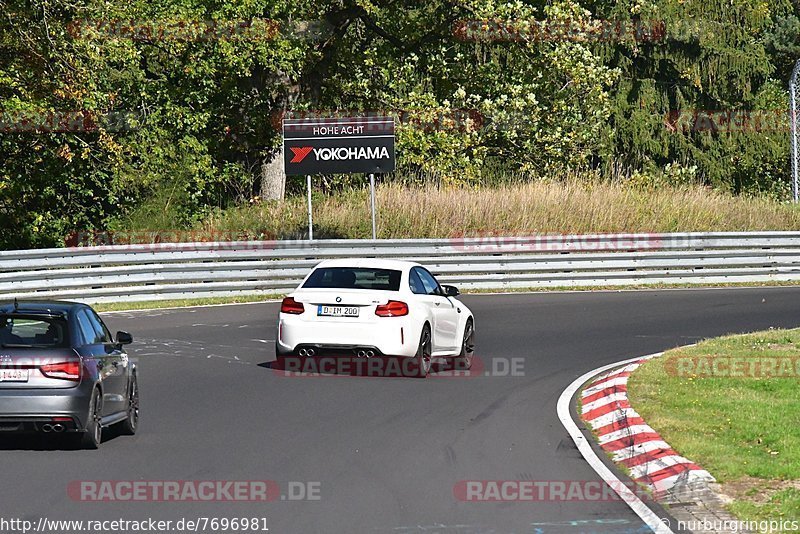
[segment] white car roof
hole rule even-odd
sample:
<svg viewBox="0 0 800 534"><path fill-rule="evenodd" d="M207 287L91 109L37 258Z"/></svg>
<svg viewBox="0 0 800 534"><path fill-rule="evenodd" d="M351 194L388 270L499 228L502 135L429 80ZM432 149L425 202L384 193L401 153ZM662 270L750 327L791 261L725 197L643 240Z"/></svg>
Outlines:
<svg viewBox="0 0 800 534"><path fill-rule="evenodd" d="M324 260L314 268L327 267L358 267L384 269L389 269L403 271L407 271L416 266L420 266L419 263L409 261L388 259L364 258L340 258Z"/></svg>

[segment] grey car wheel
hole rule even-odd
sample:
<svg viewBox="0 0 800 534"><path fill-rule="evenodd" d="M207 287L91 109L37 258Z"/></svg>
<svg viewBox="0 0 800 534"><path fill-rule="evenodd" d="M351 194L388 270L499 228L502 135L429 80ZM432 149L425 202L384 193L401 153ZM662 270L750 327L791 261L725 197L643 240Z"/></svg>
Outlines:
<svg viewBox="0 0 800 534"><path fill-rule="evenodd" d="M86 429L81 440L81 446L86 449L97 449L102 441L101 412L101 396L98 388L94 388L89 405L89 411L87 420Z"/></svg>
<svg viewBox="0 0 800 534"><path fill-rule="evenodd" d="M128 417L119 424L124 435L134 435L138 429L139 411L139 398L138 383L136 374L132 374L131 383L129 388L128 411Z"/></svg>

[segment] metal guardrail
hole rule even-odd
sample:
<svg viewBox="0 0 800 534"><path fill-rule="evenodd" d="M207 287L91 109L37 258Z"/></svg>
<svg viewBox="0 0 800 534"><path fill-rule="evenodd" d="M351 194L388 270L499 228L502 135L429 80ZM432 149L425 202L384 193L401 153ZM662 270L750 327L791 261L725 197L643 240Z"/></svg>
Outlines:
<svg viewBox="0 0 800 534"><path fill-rule="evenodd" d="M409 259L424 264L443 281L465 288L501 289L535 287L563 287L684 283L695 284L800 280L800 232L752 232L744 233L703 233L560 235L402 240L253 241L143 244L12 251L0 251L0 298L65 298L89 302L151 300L219 296L286 293L298 285L307 272L321 259L344 257L371 257Z"/></svg>

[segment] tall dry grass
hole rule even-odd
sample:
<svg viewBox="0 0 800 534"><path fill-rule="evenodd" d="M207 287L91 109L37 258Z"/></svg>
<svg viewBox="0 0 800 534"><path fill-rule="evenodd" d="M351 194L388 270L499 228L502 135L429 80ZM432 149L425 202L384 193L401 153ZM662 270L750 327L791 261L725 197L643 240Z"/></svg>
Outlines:
<svg viewBox="0 0 800 534"><path fill-rule="evenodd" d="M683 187L637 188L618 182L599 181L585 182L570 181L562 182L537 181L486 188L438 188L430 186L381 185L377 191L379 238L447 237L455 235L526 235L536 233L579 233L787 230L800 230L800 209L792 205L761 198L736 197L702 187ZM305 236L307 221L305 198L295 197L280 203L269 202L217 212L204 221L202 230L234 231L262 237L299 238ZM314 200L313 213L316 238L365 238L370 236L369 194L365 189L331 196L319 196Z"/></svg>

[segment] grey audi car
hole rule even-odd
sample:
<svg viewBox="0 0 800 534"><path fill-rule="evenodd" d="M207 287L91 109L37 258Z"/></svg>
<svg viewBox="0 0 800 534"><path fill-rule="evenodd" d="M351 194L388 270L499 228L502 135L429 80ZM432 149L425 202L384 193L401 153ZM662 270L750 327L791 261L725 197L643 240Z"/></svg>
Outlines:
<svg viewBox="0 0 800 534"><path fill-rule="evenodd" d="M123 346L132 342L132 336L126 332L118 331L115 340L97 313L85 304L62 301L0 302L0 434L7 432L37 432L51 434L72 433L84 448L95 449L100 445L103 427L118 424L122 433L132 435L137 431L139 412L139 393L135 366L129 359Z"/></svg>

